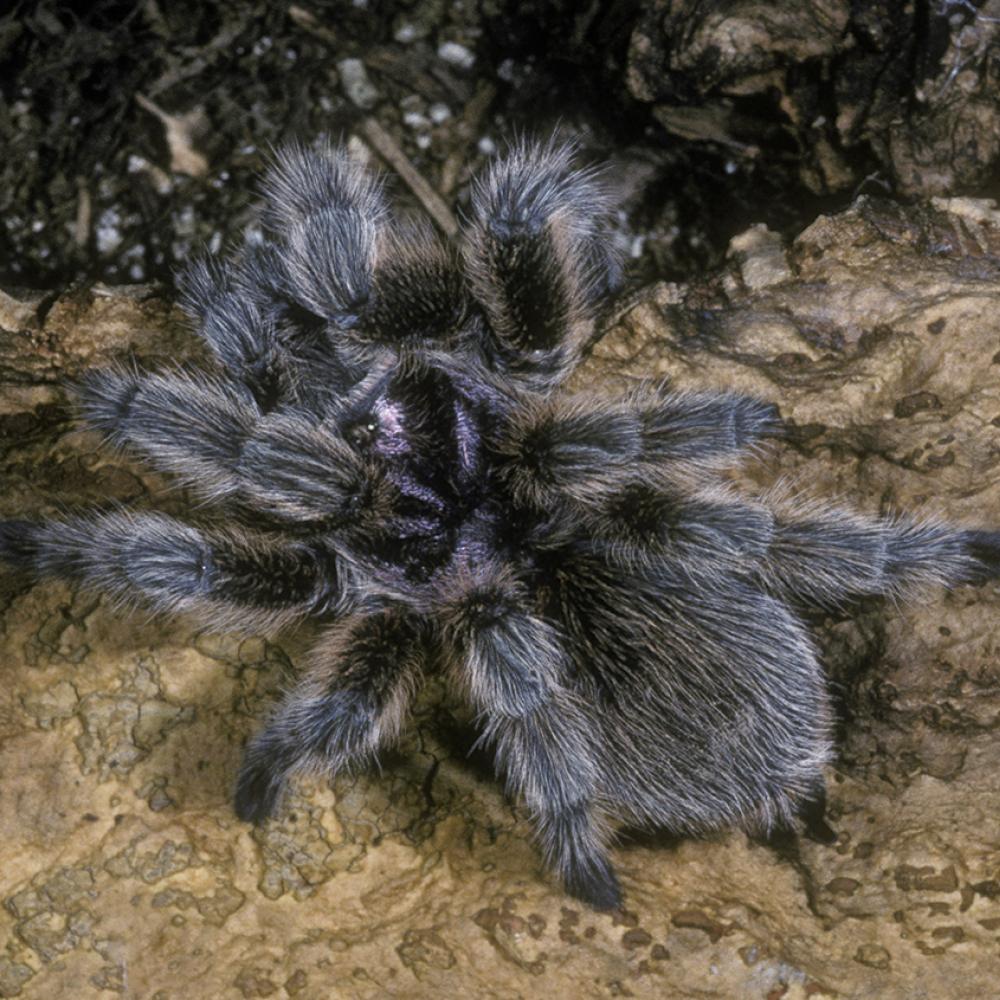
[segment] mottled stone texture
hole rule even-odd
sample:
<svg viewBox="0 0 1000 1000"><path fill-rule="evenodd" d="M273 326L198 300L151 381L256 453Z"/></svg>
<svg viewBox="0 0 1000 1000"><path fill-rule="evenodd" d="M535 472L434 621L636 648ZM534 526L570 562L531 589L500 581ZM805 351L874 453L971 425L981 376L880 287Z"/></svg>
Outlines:
<svg viewBox="0 0 1000 1000"><path fill-rule="evenodd" d="M632 835L614 853L627 895L626 912L600 916L567 899L541 871L524 818L493 782L464 714L433 686L402 749L383 760L382 774L300 780L284 819L255 831L234 820L229 795L240 746L308 644L304 632L271 640L195 634L186 623L124 619L98 597L55 583L36 585L4 573L0 578L4 683L0 698L0 899L0 996L181 998L714 997L984 998L997 995L1000 932L1000 587L966 588L902 609L870 604L851 618L816 625L841 706L840 758L829 773L832 846L792 837L766 846L735 832L696 842ZM580 381L659 374L682 386L739 388L776 401L793 428L789 444L769 450L746 477L762 483L784 475L793 489L839 495L870 510L895 506L943 513L960 523L1000 525L1000 335L996 323L1000 215L983 203L953 200L914 210L864 200L838 218L820 218L788 248L762 228L735 239L727 271L699 285L651 287L598 346ZM2 514L45 514L102 497L181 510L184 498L73 427L57 384L82 369L133 349L144 358L189 357L198 352L160 299L115 294L47 303L0 298Z"/></svg>
<svg viewBox="0 0 1000 1000"><path fill-rule="evenodd" d="M1000 108L997 101L997 40L1000 35L1000 4L995 0L936 0L914 3L903 0L869 3L846 0L655 0L644 5L632 34L625 80L632 97L650 105L654 115L669 132L683 139L722 145L734 158L756 163L763 171L794 172L805 189L821 194L857 188L867 179L909 194L933 195L983 185L994 175L1000 151Z"/></svg>

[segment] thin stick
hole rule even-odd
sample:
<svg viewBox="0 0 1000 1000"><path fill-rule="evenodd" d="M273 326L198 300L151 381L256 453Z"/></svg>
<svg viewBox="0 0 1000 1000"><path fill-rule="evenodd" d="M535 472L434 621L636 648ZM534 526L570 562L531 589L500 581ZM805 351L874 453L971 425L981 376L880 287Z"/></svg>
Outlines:
<svg viewBox="0 0 1000 1000"><path fill-rule="evenodd" d="M368 143L402 179L417 198L439 228L447 237L452 238L456 236L459 230L458 224L450 208L413 165L389 133L372 116L364 119L361 125L361 132Z"/></svg>
<svg viewBox="0 0 1000 1000"><path fill-rule="evenodd" d="M74 229L74 241L78 247L83 248L87 246L90 236L92 224L92 203L90 193L84 177L77 177L78 196L77 207Z"/></svg>
<svg viewBox="0 0 1000 1000"><path fill-rule="evenodd" d="M466 146L473 141L482 124L484 118L496 96L496 87L486 80L480 84L475 94L465 107L453 131L457 138L456 147L447 157L441 169L441 193L447 196L452 195L458 184L460 172L466 161Z"/></svg>

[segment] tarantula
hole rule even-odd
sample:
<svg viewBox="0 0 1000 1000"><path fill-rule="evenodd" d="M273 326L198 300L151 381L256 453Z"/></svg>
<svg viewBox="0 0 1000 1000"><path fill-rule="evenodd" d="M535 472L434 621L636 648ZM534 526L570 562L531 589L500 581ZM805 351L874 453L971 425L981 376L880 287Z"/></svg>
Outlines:
<svg viewBox="0 0 1000 1000"><path fill-rule="evenodd" d="M84 420L192 489L226 524L197 527L158 513L92 512L60 520L0 522L0 558L37 574L67 577L161 611L197 613L211 628L274 628L306 615L330 620L300 681L247 746L236 784L236 812L256 824L274 813L289 774L308 762L334 771L363 761L398 735L423 673L444 669L475 711L510 791L526 801L542 851L569 891L598 908L618 906L621 892L608 857L609 817L688 834L735 823L751 828L790 823L803 804L820 795L831 742L827 687L798 607L834 608L860 595L899 594L914 586L978 581L1000 572L1000 535L896 517L868 517L824 502L738 494L721 473L782 424L773 405L729 392L678 393L645 381L623 395L571 394L561 386L597 336L602 306L621 284L621 267L606 234L608 199L598 173L574 167L570 146L521 142L492 164L474 188L462 246L455 251L420 223L392 219L380 184L341 149L292 147L279 154L264 183L266 239L221 262L199 262L184 280L186 303L217 363L214 371L93 371L77 388Z"/></svg>

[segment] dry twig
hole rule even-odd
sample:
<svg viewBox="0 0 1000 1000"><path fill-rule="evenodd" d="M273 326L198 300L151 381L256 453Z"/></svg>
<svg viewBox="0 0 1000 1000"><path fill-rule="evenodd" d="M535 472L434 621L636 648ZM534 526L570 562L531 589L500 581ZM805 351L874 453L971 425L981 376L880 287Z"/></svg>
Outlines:
<svg viewBox="0 0 1000 1000"><path fill-rule="evenodd" d="M361 132L365 140L377 153L403 180L442 232L449 238L455 237L459 230L457 220L448 205L425 179L406 156L392 137L374 117L368 117L361 122Z"/></svg>

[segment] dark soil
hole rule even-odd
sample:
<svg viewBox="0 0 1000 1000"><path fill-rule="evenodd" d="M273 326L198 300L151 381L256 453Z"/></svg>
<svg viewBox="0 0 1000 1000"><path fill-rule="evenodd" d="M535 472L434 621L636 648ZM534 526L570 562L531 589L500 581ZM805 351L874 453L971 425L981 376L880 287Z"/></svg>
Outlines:
<svg viewBox="0 0 1000 1000"><path fill-rule="evenodd" d="M839 209L861 190L919 196L924 175L900 164L900 143L923 154L921 122L942 108L957 122L956 99L987 99L998 75L993 21L982 4L959 2L873 5L846 3L822 51L807 36L799 49L784 36L737 59L711 40L711 11L740 15L746 3L705 4L648 0L410 0L335 0L203 2L199 0L22 0L0 19L0 286L60 289L74 283L172 282L174 272L204 247L218 251L254 222L255 184L271 147L294 137L350 136L365 116L373 114L444 200L462 206L472 172L510 135L561 129L580 138L586 157L608 162L624 198L620 235L632 256L634 278L681 278L718 264L732 235L759 220L792 235L822 211ZM997 152L985 110L950 161L976 164L943 183L957 191L988 192L995 186ZM352 90L343 59L360 59L375 90L369 100ZM695 139L675 125L678 107L697 121ZM915 127L901 140L891 130L900 117ZM839 131L843 111L853 112L850 132ZM795 13L808 5L774 3Z"/></svg>

